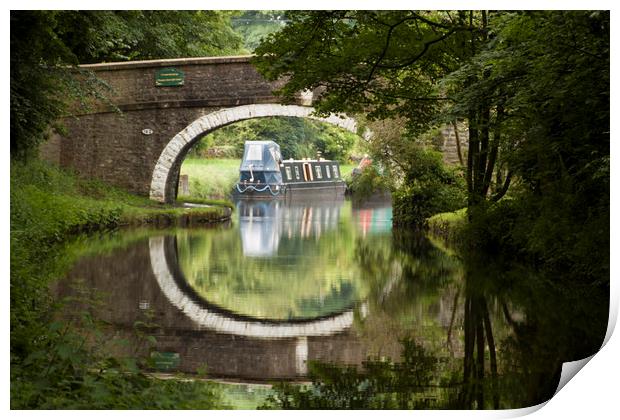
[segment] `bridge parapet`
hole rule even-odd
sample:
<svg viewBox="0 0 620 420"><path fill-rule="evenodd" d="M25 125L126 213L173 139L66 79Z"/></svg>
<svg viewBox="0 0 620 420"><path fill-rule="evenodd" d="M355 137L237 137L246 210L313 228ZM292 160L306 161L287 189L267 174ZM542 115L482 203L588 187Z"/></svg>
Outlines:
<svg viewBox="0 0 620 420"><path fill-rule="evenodd" d="M251 56L231 56L139 61L82 65L82 69L94 72L97 77L105 81L112 88L108 98L122 111L136 111L148 109L160 109L194 107L228 107L258 103L277 103L281 100L272 93L284 84L283 80L272 82L265 80L250 63ZM169 86L158 84L158 76L163 69L171 69L182 75L181 84ZM308 105L308 93L300 93L295 103L299 105ZM114 112L110 106L98 106L93 113Z"/></svg>

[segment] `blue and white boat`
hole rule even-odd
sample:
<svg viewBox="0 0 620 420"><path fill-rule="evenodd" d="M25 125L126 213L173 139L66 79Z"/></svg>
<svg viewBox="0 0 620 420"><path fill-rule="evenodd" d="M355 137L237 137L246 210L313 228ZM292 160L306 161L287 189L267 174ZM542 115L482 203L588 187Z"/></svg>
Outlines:
<svg viewBox="0 0 620 420"><path fill-rule="evenodd" d="M271 199L276 198L289 198L305 196L314 194L336 198L344 196L346 185L342 179L338 162L324 159L282 160L279 145L272 141L246 141L243 158L240 167L240 180L234 185L233 194L235 198Z"/></svg>

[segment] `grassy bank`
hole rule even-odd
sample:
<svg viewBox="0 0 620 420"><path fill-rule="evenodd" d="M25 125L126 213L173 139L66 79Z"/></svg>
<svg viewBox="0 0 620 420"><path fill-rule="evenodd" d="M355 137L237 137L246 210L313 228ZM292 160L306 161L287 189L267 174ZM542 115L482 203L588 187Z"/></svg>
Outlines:
<svg viewBox="0 0 620 420"><path fill-rule="evenodd" d="M458 242L460 233L467 223L467 208L463 208L452 212L448 212L436 214L426 220L426 228L430 235L435 238L442 240L445 244L454 245Z"/></svg>
<svg viewBox="0 0 620 420"><path fill-rule="evenodd" d="M210 159L191 157L187 157L183 163L180 171L181 175L188 175L189 179L189 196L179 197L179 199L196 202L201 199L228 199L233 188L239 177L239 173L240 159ZM354 164L340 164L342 177L348 176L356 165Z"/></svg>
<svg viewBox="0 0 620 420"><path fill-rule="evenodd" d="M48 291L49 283L60 277L70 267L75 249L71 241L79 232L92 232L124 226L150 225L179 226L218 221L227 218L231 210L227 207L216 207L185 209L154 203L147 199L135 196L96 181L84 180L34 159L27 163L11 162L10 266L11 334L11 409L38 408L216 408L225 406L216 389L205 383L193 384L158 380L141 373L146 361L112 358L104 349L108 344L104 328L85 311L71 320L60 321L56 315L59 303L54 301Z"/></svg>
<svg viewBox="0 0 620 420"><path fill-rule="evenodd" d="M239 177L239 171L240 159L208 159L188 157L183 163L180 171L181 175L189 175L189 181L190 197L206 199L208 198L225 199L229 196L235 183Z"/></svg>

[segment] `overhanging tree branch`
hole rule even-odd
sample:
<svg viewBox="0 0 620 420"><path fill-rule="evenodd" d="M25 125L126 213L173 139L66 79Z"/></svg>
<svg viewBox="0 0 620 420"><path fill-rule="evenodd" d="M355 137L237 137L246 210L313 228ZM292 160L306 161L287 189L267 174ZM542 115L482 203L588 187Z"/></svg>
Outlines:
<svg viewBox="0 0 620 420"><path fill-rule="evenodd" d="M418 54L402 63L394 65L378 65L377 67L384 69L399 69L410 66L421 58L428 50L431 46L440 42L446 39L453 34L457 32L457 28L454 28L449 31L443 35L437 38L430 41L424 43L422 50Z"/></svg>
<svg viewBox="0 0 620 420"><path fill-rule="evenodd" d="M509 171L504 182L504 184L500 190L494 195L492 196L491 200L492 202L496 202L503 197L506 193L509 187L511 181L512 173Z"/></svg>

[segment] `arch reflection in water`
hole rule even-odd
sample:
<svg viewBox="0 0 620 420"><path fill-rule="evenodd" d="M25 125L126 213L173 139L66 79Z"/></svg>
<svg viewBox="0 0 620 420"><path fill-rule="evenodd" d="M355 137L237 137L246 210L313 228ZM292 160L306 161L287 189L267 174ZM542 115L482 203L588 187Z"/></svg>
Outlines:
<svg viewBox="0 0 620 420"><path fill-rule="evenodd" d="M228 334L259 338L282 338L330 335L344 330L352 326L354 315L352 310L348 310L341 313L314 320L308 320L296 322L280 322L255 320L219 309L199 299L196 295L192 296L178 284L166 258L166 237L160 236L149 238L149 245L150 255L153 272L162 291L170 302L201 327Z"/></svg>
<svg viewBox="0 0 620 420"><path fill-rule="evenodd" d="M283 201L239 202L238 213L239 234L234 229L213 231L199 230L177 232L176 241L179 270L191 290L202 299L238 315L265 321L299 321L328 317L350 310L368 295L368 281L361 275L359 266L355 260L356 231L347 221L351 216L350 206L343 207L344 201L315 204Z"/></svg>

